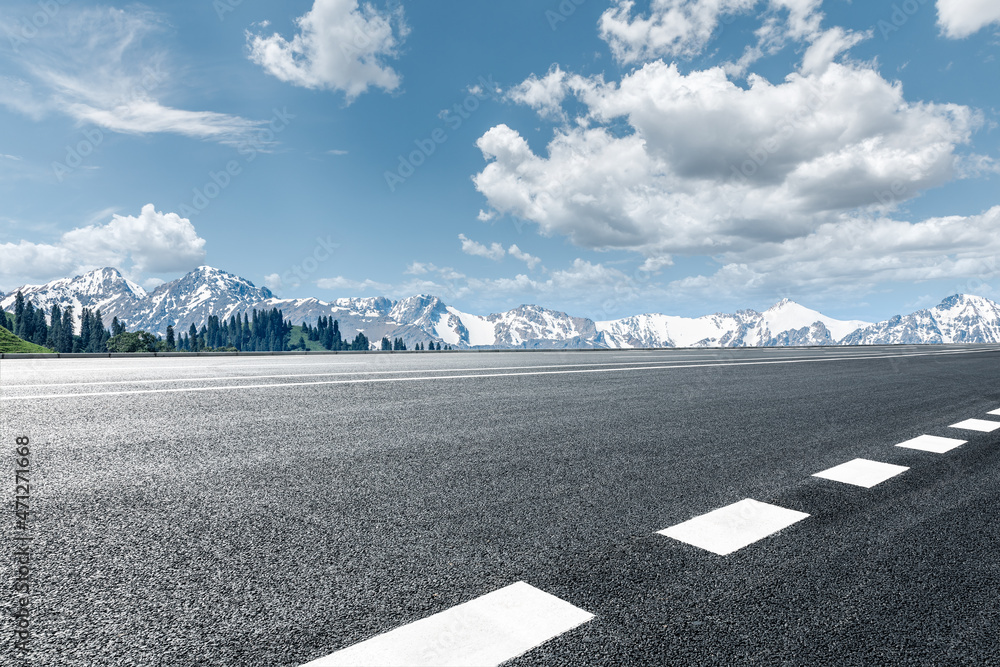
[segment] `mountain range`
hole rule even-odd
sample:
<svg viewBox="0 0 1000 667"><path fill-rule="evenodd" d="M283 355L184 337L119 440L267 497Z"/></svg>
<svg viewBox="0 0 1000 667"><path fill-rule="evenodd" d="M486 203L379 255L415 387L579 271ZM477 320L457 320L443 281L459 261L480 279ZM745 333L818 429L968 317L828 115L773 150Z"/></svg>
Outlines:
<svg viewBox="0 0 1000 667"><path fill-rule="evenodd" d="M12 312L17 290L36 306L50 311L52 305L71 306L78 319L83 308L100 309L106 325L115 316L131 330L141 329L163 335L170 324L179 330L204 323L211 314L223 319L255 309L280 309L291 322L315 324L320 315L337 319L346 338L362 331L375 344L384 336L403 339L410 348L417 342L442 342L457 348L504 348L519 349L576 348L711 347L965 343L1000 343L1000 305L978 295L951 295L937 306L877 323L833 319L785 298L764 312L748 310L689 318L653 313L600 322L528 304L499 314L477 315L460 311L432 295L418 295L394 301L384 297L337 299L329 302L316 299L280 299L268 290L240 277L212 267L204 266L148 292L110 267L40 285L25 285L0 298L0 308Z"/></svg>

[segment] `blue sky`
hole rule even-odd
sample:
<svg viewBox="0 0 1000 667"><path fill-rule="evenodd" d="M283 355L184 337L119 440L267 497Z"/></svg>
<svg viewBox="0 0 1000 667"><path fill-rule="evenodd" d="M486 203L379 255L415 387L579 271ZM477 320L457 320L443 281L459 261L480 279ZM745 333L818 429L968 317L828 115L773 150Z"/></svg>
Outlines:
<svg viewBox="0 0 1000 667"><path fill-rule="evenodd" d="M957 291L1000 298L997 282L1000 242L997 111L1000 106L1000 6L983 0L918 0L854 3L843 0L562 0L358 4L350 0L226 0L99 4L72 0L4 3L0 27L0 291L114 264L148 289L206 263L267 285L282 297L435 294L459 308L484 314L530 302L601 320L651 311L690 316L747 307L763 309L786 296L835 317L878 319L932 304Z"/></svg>

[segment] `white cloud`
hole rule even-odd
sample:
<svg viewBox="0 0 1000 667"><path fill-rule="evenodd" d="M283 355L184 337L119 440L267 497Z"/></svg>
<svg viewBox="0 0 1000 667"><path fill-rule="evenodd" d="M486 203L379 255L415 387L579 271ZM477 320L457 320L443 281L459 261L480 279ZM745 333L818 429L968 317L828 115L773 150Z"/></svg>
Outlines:
<svg viewBox="0 0 1000 667"><path fill-rule="evenodd" d="M283 290L284 286L283 281L280 275L276 273L265 275L264 280L264 286L275 292L279 292Z"/></svg>
<svg viewBox="0 0 1000 667"><path fill-rule="evenodd" d="M261 124L237 116L209 111L190 111L166 106L157 97L157 91L165 88L170 78L165 68L166 53L151 43L152 36L161 30L161 19L154 13L133 7L128 9L94 8L79 10L65 6L50 18L50 23L32 39L19 47L10 58L21 71L21 77L4 77L0 90L0 103L37 120L51 113L63 113L82 123L90 123L115 132L143 134L164 132L226 143L236 143L247 138Z"/></svg>
<svg viewBox="0 0 1000 667"><path fill-rule="evenodd" d="M515 243L509 247L507 252L514 258L526 263L529 269L533 270L537 265L541 263L541 259L521 250Z"/></svg>
<svg viewBox="0 0 1000 667"><path fill-rule="evenodd" d="M822 74L835 58L861 41L871 36L871 32L863 33L856 33L836 27L821 34L809 47L803 57L801 72L805 74Z"/></svg>
<svg viewBox="0 0 1000 667"><path fill-rule="evenodd" d="M384 60L398 56L399 45L408 33L401 7L395 11L380 12L370 4L359 5L358 0L315 0L313 7L295 21L300 31L289 41L277 33L267 36L248 33L247 38L251 60L279 79L305 88L343 91L351 100L373 86L392 92L400 86L400 77Z"/></svg>
<svg viewBox="0 0 1000 667"><path fill-rule="evenodd" d="M721 17L748 11L757 4L757 0L651 0L649 16L632 15L636 5L633 0L614 0L611 7L602 14L599 25L601 37L608 43L617 60L628 63L664 56L675 57L696 55L704 49L718 25Z"/></svg>
<svg viewBox="0 0 1000 667"><path fill-rule="evenodd" d="M315 284L322 289L337 290L348 290L358 292L369 292L373 291L381 294L391 292L392 286L387 284L371 280L357 281L341 276L336 276L338 277L318 279Z"/></svg>
<svg viewBox="0 0 1000 667"><path fill-rule="evenodd" d="M879 285L892 282L918 282L932 280L963 280L971 277L984 280L1000 275L997 258L1000 253L1000 209L999 205L979 215L942 217L911 223L885 218L855 218L822 226L807 236L759 246L743 252L722 254L719 259L724 265L713 275L688 277L670 284L670 289L689 295L715 298L759 294L773 295L792 284L816 294L833 293L858 296L872 292Z"/></svg>
<svg viewBox="0 0 1000 667"><path fill-rule="evenodd" d="M190 221L175 214L157 212L152 204L146 204L138 216L114 215L109 223L83 226L64 233L56 244L40 244L22 240L18 243L0 244L0 278L5 284L15 286L34 280L41 282L106 266L117 267L141 283L145 279L142 274L187 271L203 263L205 240L199 237Z"/></svg>
<svg viewBox="0 0 1000 667"><path fill-rule="evenodd" d="M820 0L652 0L647 16L634 14L635 0L614 0L612 7L603 13L600 20L600 33L619 63L635 63L661 58L690 58L703 52L720 27L730 17L764 6L761 25L755 32L757 43L748 47L738 62L728 66L731 72L742 74L748 66L765 55L774 53L784 47L789 40L810 41L816 37L823 17Z"/></svg>
<svg viewBox="0 0 1000 667"><path fill-rule="evenodd" d="M992 23L1000 23L1000 4L993 0L937 0L938 22L947 37L957 39L969 36Z"/></svg>
<svg viewBox="0 0 1000 667"><path fill-rule="evenodd" d="M534 74L520 84L509 90L506 95L509 100L532 107L542 118L566 118L561 106L567 93L566 80L567 76L558 65L553 65L544 77L538 78Z"/></svg>
<svg viewBox="0 0 1000 667"><path fill-rule="evenodd" d="M870 66L826 62L857 36L830 31L810 54L810 71L793 73L778 85L752 75L745 89L730 82L722 67L682 74L676 66L654 61L624 76L619 84L596 78L576 82L573 93L588 108L586 122L557 130L544 155L536 155L519 133L504 124L490 129L477 143L489 163L473 180L494 211L538 223L541 233L567 235L575 244L594 249L629 248L652 258L673 253L718 253L803 236L849 212L874 207L889 210L905 200L962 174L958 151L982 121L975 111L960 105L907 102L900 85L885 80ZM993 161L973 155L968 162L991 165ZM632 133L611 126L626 121Z"/></svg>
<svg viewBox="0 0 1000 667"><path fill-rule="evenodd" d="M506 252L501 244L494 242L489 247L468 238L462 233L458 237L462 244L462 251L469 255L482 257L496 261L500 260L505 256Z"/></svg>
<svg viewBox="0 0 1000 667"><path fill-rule="evenodd" d="M522 273L507 277L485 279L466 275L451 268L422 262L413 262L405 272L416 277L398 283L388 284L370 280L355 280L343 277L319 280L317 284L322 288L344 291L349 290L359 295L380 295L392 298L401 298L419 294L433 294L449 302L467 299L490 308L498 302L520 303L533 302L543 306L550 305L553 300L574 304L581 309L606 314L609 308L616 308L628 302L658 293L660 286L650 284L648 276L640 271L630 274L615 268L577 258L567 267L551 272L544 281Z"/></svg>

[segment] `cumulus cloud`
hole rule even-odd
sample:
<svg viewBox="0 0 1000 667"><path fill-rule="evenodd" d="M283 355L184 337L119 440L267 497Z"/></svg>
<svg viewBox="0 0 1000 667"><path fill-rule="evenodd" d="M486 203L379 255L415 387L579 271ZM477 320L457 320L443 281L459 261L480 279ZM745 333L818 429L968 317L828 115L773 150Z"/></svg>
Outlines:
<svg viewBox="0 0 1000 667"><path fill-rule="evenodd" d="M509 90L506 95L507 99L532 107L542 118L565 118L562 105L567 93L567 74L557 65L553 65L545 76L539 78L533 75L520 84Z"/></svg>
<svg viewBox="0 0 1000 667"><path fill-rule="evenodd" d="M458 237L462 244L462 251L466 254L474 256L478 256L497 261L501 259L505 256L506 252L502 245L495 242L488 246L469 239L463 233Z"/></svg>
<svg viewBox="0 0 1000 667"><path fill-rule="evenodd" d="M818 34L823 15L820 11L822 0L680 0L652 0L647 15L636 14L634 0L615 0L610 8L602 14L599 25L601 37L607 42L615 58L621 63L634 63L663 58L690 58L702 53L723 22L736 15L763 8L762 23L755 33L757 41L748 47L738 62L730 66L734 72L744 72L749 65L765 55L774 53L784 47L789 40L810 41Z"/></svg>
<svg viewBox="0 0 1000 667"><path fill-rule="evenodd" d="M945 35L950 38L957 39L969 36L987 26L994 23L1000 23L1000 5L994 0L937 0L938 23Z"/></svg>
<svg viewBox="0 0 1000 667"><path fill-rule="evenodd" d="M512 257L521 261L525 262L529 269L533 270L538 265L541 263L541 259L521 250L516 244L512 244L507 251Z"/></svg>
<svg viewBox="0 0 1000 667"><path fill-rule="evenodd" d="M634 14L635 4L634 0L615 0L610 8L602 14L599 25L601 37L608 43L617 60L627 63L665 56L694 56L703 50L715 31L722 16L749 11L757 4L757 0L652 0L648 17Z"/></svg>
<svg viewBox="0 0 1000 667"><path fill-rule="evenodd" d="M143 274L187 271L203 263L205 256L205 240L199 237L190 221L175 214L158 212L152 204L146 204L138 216L114 215L109 223L83 226L64 233L58 242L49 244L26 241L0 244L0 277L9 287L36 280L42 282L107 266L119 268L141 283L144 279Z"/></svg>
<svg viewBox="0 0 1000 667"><path fill-rule="evenodd" d="M870 293L876 285L894 282L918 282L932 280L960 280L970 277L987 280L1000 274L996 258L1000 252L1000 209L1000 205L978 215L939 217L912 223L886 218L859 218L823 225L809 235L772 244L762 244L744 252L723 254L718 260L723 264L714 274L689 277L674 282L668 288L692 296L745 296L749 294L775 294L789 285L798 285L814 294L833 293L860 295Z"/></svg>
<svg viewBox="0 0 1000 667"><path fill-rule="evenodd" d="M232 144L246 140L261 124L238 116L210 111L191 111L166 105L158 97L171 78L166 68L167 53L152 43L152 36L162 30L160 17L155 13L135 7L120 9L100 7L81 9L64 7L51 17L49 25L30 40L16 46L8 55L13 70L18 70L18 75L5 77L0 86L0 104L38 120L53 112L65 114L82 123L90 123L115 132L139 134L164 132Z"/></svg>
<svg viewBox="0 0 1000 667"><path fill-rule="evenodd" d="M280 275L276 273L265 275L264 280L264 286L275 292L280 292L284 287L283 281Z"/></svg>
<svg viewBox="0 0 1000 667"><path fill-rule="evenodd" d="M618 84L596 77L563 84L587 109L583 123L557 129L544 155L534 153L520 133L505 125L494 126L477 141L488 164L473 180L494 211L537 223L542 234L563 234L580 246L595 249L631 249L653 258L674 253L718 253L800 237L855 210L890 209L923 191L961 175L963 161L993 164L989 158L960 156L959 149L982 123L981 115L962 105L907 102L900 84L886 81L872 67L830 62L855 36L833 31L809 55L809 67L774 85L760 76L749 76L747 89L733 84L721 67L682 74L675 64L654 61L624 76ZM631 131L619 130L623 120Z"/></svg>
<svg viewBox="0 0 1000 667"><path fill-rule="evenodd" d="M247 33L250 59L280 80L305 88L343 91L350 101L373 86L392 92L400 87L400 76L385 61L398 55L399 46L408 33L401 8L393 11L380 11L367 2L361 6L357 0L315 0L313 7L296 21L299 31L290 41L276 33L267 36Z"/></svg>

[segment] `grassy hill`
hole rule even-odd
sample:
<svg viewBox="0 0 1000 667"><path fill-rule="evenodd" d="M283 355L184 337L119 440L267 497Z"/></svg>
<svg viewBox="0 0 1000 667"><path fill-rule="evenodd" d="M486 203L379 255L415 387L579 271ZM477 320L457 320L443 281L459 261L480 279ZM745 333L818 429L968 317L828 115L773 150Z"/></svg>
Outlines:
<svg viewBox="0 0 1000 667"><path fill-rule="evenodd" d="M299 324L292 327L289 345L293 346L298 344L300 336L304 336L307 350L312 351L324 351L325 349L319 341L312 341L308 339L308 337L303 335L303 329Z"/></svg>
<svg viewBox="0 0 1000 667"><path fill-rule="evenodd" d="M50 353L53 351L46 348L23 340L15 336L9 331L0 327L0 353Z"/></svg>

